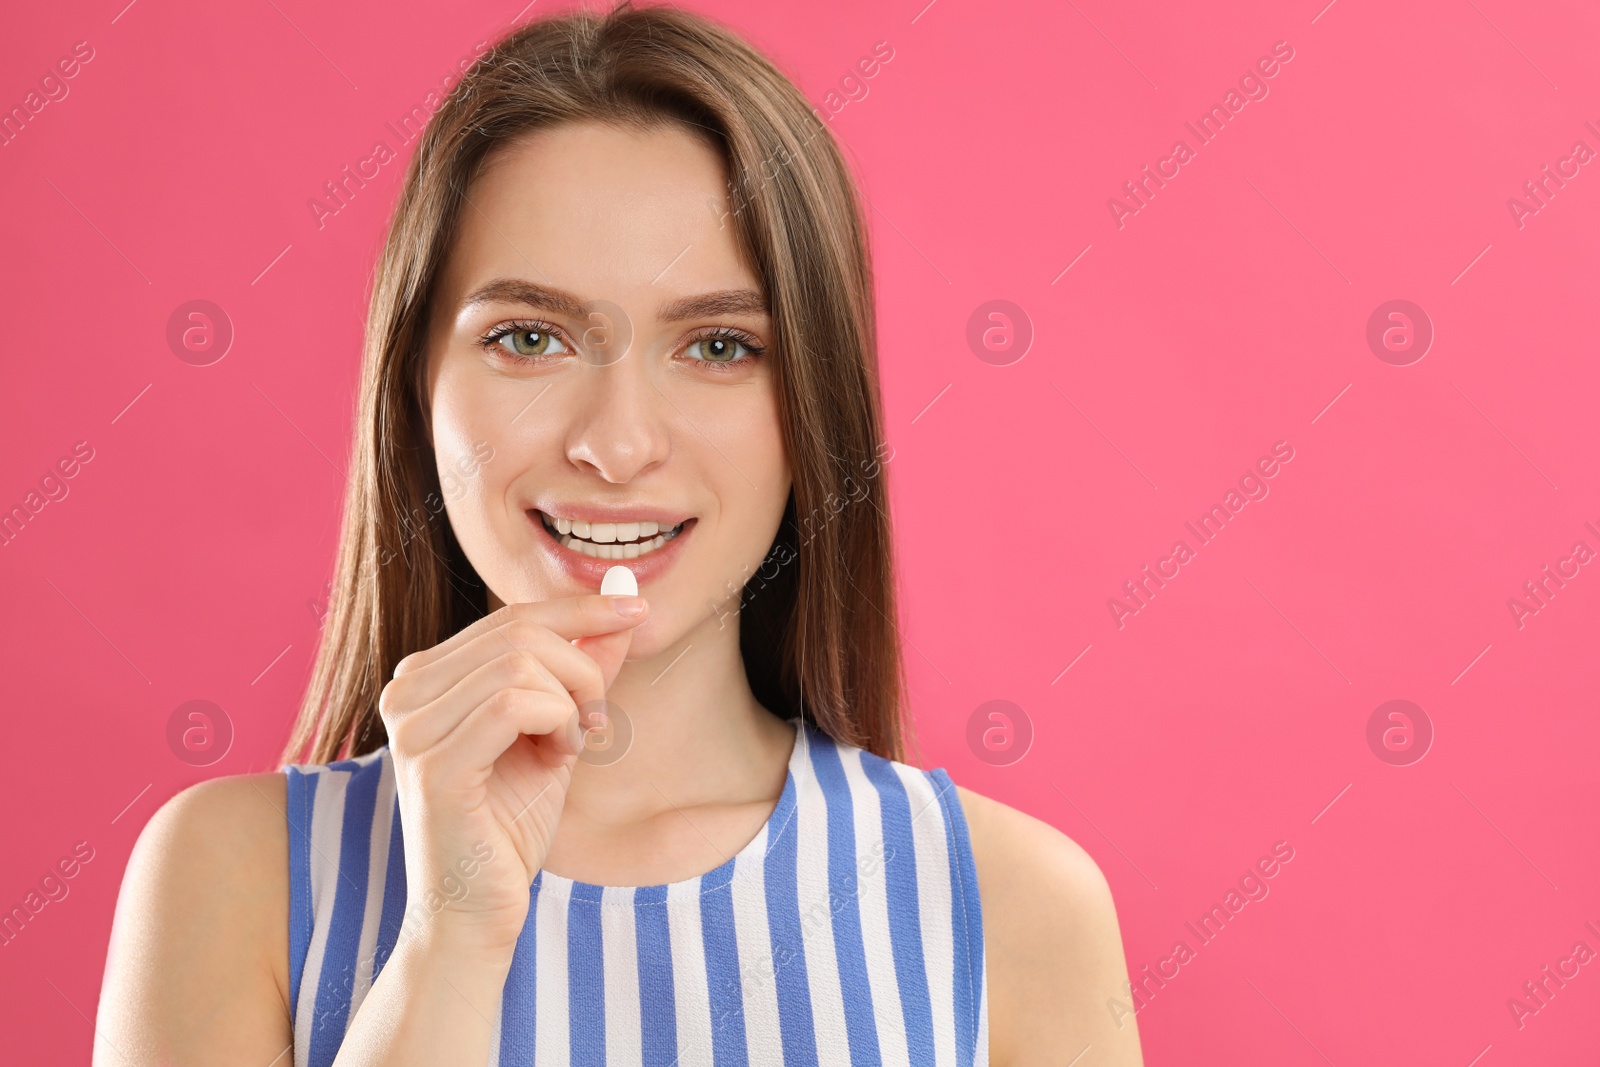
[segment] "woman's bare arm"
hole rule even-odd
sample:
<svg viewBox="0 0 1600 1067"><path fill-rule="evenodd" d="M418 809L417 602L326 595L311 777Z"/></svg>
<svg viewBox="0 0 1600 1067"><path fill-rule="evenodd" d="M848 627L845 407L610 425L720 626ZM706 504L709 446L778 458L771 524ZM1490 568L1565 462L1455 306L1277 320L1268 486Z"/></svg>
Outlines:
<svg viewBox="0 0 1600 1067"><path fill-rule="evenodd" d="M1038 819L958 786L957 791L967 818L982 905L989 990L991 1067L1025 1067L1074 1063L1081 1067L1140 1067L1142 1059L1136 1024L1130 1016L1119 1019L1108 1007L1110 999L1126 1000L1127 969L1116 915L1107 881L1091 857L1070 838Z"/></svg>
<svg viewBox="0 0 1600 1067"><path fill-rule="evenodd" d="M293 1062L288 996L288 857L284 774L268 773L214 779L186 789L162 806L142 831L129 860L118 899L97 1018L94 1060L95 1067L162 1067L191 1064L287 1067Z"/></svg>

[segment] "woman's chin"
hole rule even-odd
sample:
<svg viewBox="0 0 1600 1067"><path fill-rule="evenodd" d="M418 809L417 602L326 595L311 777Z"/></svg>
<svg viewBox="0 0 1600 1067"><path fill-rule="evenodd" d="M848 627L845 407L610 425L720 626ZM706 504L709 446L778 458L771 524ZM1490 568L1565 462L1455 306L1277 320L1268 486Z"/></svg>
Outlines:
<svg viewBox="0 0 1600 1067"><path fill-rule="evenodd" d="M669 653L674 656L680 652L689 635L686 621L660 609L653 601L650 606L651 617L636 627L625 658L625 662L639 662L655 660ZM662 663L663 669L668 664Z"/></svg>

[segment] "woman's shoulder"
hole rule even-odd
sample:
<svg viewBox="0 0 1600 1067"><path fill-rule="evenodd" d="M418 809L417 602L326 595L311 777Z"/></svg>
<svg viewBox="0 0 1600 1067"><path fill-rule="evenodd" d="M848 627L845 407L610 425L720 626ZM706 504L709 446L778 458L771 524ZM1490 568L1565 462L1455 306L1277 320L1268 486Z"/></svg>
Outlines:
<svg viewBox="0 0 1600 1067"><path fill-rule="evenodd" d="M1106 1054L1105 1063L1132 1064L1140 1063L1136 1029L1118 1027L1106 1006L1111 997L1121 998L1127 977L1116 911L1107 879L1089 853L1064 833L1040 819L962 786L954 787L965 815L983 907L990 1002L991 1057L994 1065L1073 1055L1090 1043Z"/></svg>
<svg viewBox="0 0 1600 1067"><path fill-rule="evenodd" d="M141 897L141 911L153 922L207 927L206 936L227 951L239 951L253 938L286 929L289 880L285 774L281 771L216 777L185 788L165 802L142 829L129 860L123 891Z"/></svg>
<svg viewBox="0 0 1600 1067"><path fill-rule="evenodd" d="M158 825L175 830L193 830L218 820L232 821L258 819L263 826L274 821L271 817L275 811L278 822L282 817L282 801L285 791L285 773L282 769L276 771L219 776L201 781L182 789L163 804L147 824L147 828Z"/></svg>
<svg viewBox="0 0 1600 1067"><path fill-rule="evenodd" d="M160 873L200 876L204 882L189 891L197 894L204 887L264 888L280 882L286 889L287 828L285 819L286 775L281 771L216 777L184 788L160 806L141 832L130 862L130 872L136 865Z"/></svg>
<svg viewBox="0 0 1600 1067"><path fill-rule="evenodd" d="M116 908L98 1027L109 1040L157 1040L201 1058L241 1048L281 1050L288 1034L287 988L288 848L284 814L285 776L281 771L214 778L185 788L163 804L141 830L125 870Z"/></svg>
<svg viewBox="0 0 1600 1067"><path fill-rule="evenodd" d="M1048 894L1059 903L1063 895L1090 908L1110 902L1109 891L1100 869L1090 855L1071 838L1044 821L955 783L944 768L925 769L907 761L878 755L844 742L830 741L839 750L855 750L864 766L882 768L938 800L949 816L958 816L981 882L980 890L985 900Z"/></svg>
<svg viewBox="0 0 1600 1067"><path fill-rule="evenodd" d="M959 785L953 786L963 809L980 880L988 867L997 897L1016 897L1019 904L1047 892L1054 904L1075 903L1091 908L1110 903L1109 886L1093 857L1070 837L1045 821Z"/></svg>

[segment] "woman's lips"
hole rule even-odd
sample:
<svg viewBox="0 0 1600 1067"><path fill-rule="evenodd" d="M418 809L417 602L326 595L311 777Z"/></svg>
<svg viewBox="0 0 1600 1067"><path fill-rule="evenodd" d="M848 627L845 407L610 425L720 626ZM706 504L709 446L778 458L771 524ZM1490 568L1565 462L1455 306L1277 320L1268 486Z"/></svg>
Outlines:
<svg viewBox="0 0 1600 1067"><path fill-rule="evenodd" d="M555 565L580 584L598 589L607 570L620 564L632 571L641 589L664 574L682 553L684 543L697 525L695 518L684 519L680 530L660 547L633 558L599 558L560 544L560 536L545 525L545 514L535 508L525 512L534 530L535 540L541 551L547 554Z"/></svg>

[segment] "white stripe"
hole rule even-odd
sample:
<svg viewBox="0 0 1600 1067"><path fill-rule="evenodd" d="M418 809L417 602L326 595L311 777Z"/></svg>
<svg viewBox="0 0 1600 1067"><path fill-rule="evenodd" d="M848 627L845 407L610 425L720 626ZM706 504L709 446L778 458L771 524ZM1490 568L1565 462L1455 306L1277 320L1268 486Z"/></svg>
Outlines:
<svg viewBox="0 0 1600 1067"><path fill-rule="evenodd" d="M906 1029L890 935L891 906L884 869L887 862L915 863L918 888L918 920L929 986L937 1067L953 1067L956 1056L954 969L959 904L952 895L947 819L934 781L920 769L889 761L907 793L912 819L913 855L874 862L883 847L881 799L864 771L862 749L837 745L853 807L858 906L880 1050L886 1067L909 1067ZM827 844L826 799L806 745L791 762L796 810L786 832L797 835L797 900L817 1045L819 1065L848 1067L848 1032L834 943ZM341 877L340 860L350 772L309 764L305 786L316 785L309 822L309 904L313 924L301 981L294 1038L295 1062L309 1062L316 1006ZM718 891L731 894L750 1063L782 1064L781 1027L766 906L764 869L770 823L739 857L731 885ZM638 972L635 890L608 886L600 906L608 1062L635 1067L643 1060L640 982L652 979ZM703 878L669 886L667 910L672 956L680 1067L711 1061L714 1039L701 922ZM536 902L538 1062L567 1065L571 1059L568 942L570 882L547 879ZM370 827L369 868L350 1009L352 1017L369 991L390 851L395 799L393 763L383 758ZM988 1067L989 1011L986 960L979 960L978 1016L974 1067ZM489 1063L497 1062L502 1042L503 1006L497 1003ZM356 761L365 766L380 755L375 752Z"/></svg>
<svg viewBox="0 0 1600 1067"><path fill-rule="evenodd" d="M642 1063L642 1032L640 978L638 968L638 952L633 887L605 887L599 908L602 933L606 1053L606 1067L636 1067Z"/></svg>
<svg viewBox="0 0 1600 1067"><path fill-rule="evenodd" d="M301 978L294 1033L296 1063L310 1063L310 1041L316 1026L315 1009L338 883L345 795L350 773L319 766L314 772L316 780L308 829L309 836L310 904L313 917L313 929Z"/></svg>
<svg viewBox="0 0 1600 1067"><path fill-rule="evenodd" d="M385 755L382 761L380 778L376 791L370 840L367 897L352 986L351 1019L371 987L387 875L391 834L394 820L395 781L392 761Z"/></svg>
<svg viewBox="0 0 1600 1067"><path fill-rule="evenodd" d="M501 1035L504 1024L503 1019L504 997L496 998L495 1014L491 1031L491 1042L489 1054L486 1063L489 1067L498 1067L500 1060Z"/></svg>
<svg viewBox="0 0 1600 1067"><path fill-rule="evenodd" d="M974 1067L989 1067L989 1037L987 987L987 975L985 966L980 987L980 1010L974 1061ZM987 950L987 940L985 940L985 950Z"/></svg>
<svg viewBox="0 0 1600 1067"><path fill-rule="evenodd" d="M713 1057L712 1021L701 920L701 878L696 878L689 881L669 884L666 904L672 958L678 1062L684 1066L712 1063Z"/></svg>
<svg viewBox="0 0 1600 1067"><path fill-rule="evenodd" d="M818 1063L823 1067L850 1067L847 1027L835 947L829 886L827 812L823 793L807 750L807 759L795 770L797 810L793 831L797 833L797 889L799 917L811 1001Z"/></svg>
<svg viewBox="0 0 1600 1067"><path fill-rule="evenodd" d="M860 747L841 747L841 758L853 802L857 864L856 881L866 967L874 1005L880 1053L885 1067L909 1067L908 1037L892 946L886 871L887 863L908 863L909 856L885 860L880 795L864 772Z"/></svg>
<svg viewBox="0 0 1600 1067"><path fill-rule="evenodd" d="M765 893L764 868L769 828L765 824L754 842L735 861L734 879L730 887L739 965L749 1062L756 1065L783 1064L781 1025Z"/></svg>
<svg viewBox="0 0 1600 1067"><path fill-rule="evenodd" d="M536 904L536 1060L542 1065L565 1067L570 1063L570 1044L568 944L568 884L561 880L542 880Z"/></svg>
<svg viewBox="0 0 1600 1067"><path fill-rule="evenodd" d="M891 765L908 791L918 884L918 910L932 1015L936 1066L953 1067L956 1061L953 918L954 914L945 823L937 789L925 771L898 762Z"/></svg>

